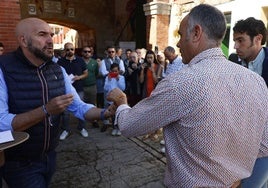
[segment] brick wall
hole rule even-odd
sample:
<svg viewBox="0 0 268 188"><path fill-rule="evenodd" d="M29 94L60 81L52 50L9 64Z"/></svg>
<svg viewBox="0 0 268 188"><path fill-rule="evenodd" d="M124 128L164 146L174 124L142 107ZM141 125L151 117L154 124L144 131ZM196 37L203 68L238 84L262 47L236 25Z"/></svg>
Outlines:
<svg viewBox="0 0 268 188"><path fill-rule="evenodd" d="M1 0L0 3L0 42L2 42L4 44L5 48L5 52L9 52L12 51L18 47L15 37L15 32L14 32L16 24L17 24L21 17L20 16L20 9L19 0Z"/></svg>
<svg viewBox="0 0 268 188"><path fill-rule="evenodd" d="M157 44L159 48L159 50L163 51L168 45L168 38L169 32L168 34L169 28L169 19L170 21L169 15L158 15L157 18Z"/></svg>

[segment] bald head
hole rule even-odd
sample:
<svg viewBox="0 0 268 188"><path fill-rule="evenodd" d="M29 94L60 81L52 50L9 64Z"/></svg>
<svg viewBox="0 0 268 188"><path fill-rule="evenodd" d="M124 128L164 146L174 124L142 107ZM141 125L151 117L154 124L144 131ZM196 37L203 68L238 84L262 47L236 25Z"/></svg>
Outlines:
<svg viewBox="0 0 268 188"><path fill-rule="evenodd" d="M53 34L50 26L44 21L40 19L36 18L28 18L21 20L17 25L15 30L17 39L20 46L24 54L28 59L33 61L36 62L40 61L40 62L36 64L42 64L41 62L47 61L51 59L53 55L53 42L52 38Z"/></svg>
<svg viewBox="0 0 268 188"><path fill-rule="evenodd" d="M44 21L40 19L36 18L27 18L22 20L17 24L15 32L16 32L16 34L17 38L19 36L28 34L32 32L32 30L36 30L35 29L40 27L41 26L48 26L46 27L50 28L48 24Z"/></svg>

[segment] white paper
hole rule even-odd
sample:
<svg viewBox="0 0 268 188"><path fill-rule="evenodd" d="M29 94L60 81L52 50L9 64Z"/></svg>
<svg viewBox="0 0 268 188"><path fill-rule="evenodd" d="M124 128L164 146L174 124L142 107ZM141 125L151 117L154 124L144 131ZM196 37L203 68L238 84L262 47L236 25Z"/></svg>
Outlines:
<svg viewBox="0 0 268 188"><path fill-rule="evenodd" d="M9 141L14 141L13 135L12 134L10 130L6 131L0 132L0 143L11 142Z"/></svg>
<svg viewBox="0 0 268 188"><path fill-rule="evenodd" d="M74 75L73 74L69 74L71 75L68 75L71 81L72 84L74 82L73 77L74 79Z"/></svg>

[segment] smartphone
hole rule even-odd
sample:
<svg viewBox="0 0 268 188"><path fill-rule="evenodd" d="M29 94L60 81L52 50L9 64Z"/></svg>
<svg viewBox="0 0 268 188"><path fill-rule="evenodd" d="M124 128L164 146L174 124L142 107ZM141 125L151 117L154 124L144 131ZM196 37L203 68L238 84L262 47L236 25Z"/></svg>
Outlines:
<svg viewBox="0 0 268 188"><path fill-rule="evenodd" d="M110 72L109 74L110 78L116 78L118 75L118 73Z"/></svg>
<svg viewBox="0 0 268 188"><path fill-rule="evenodd" d="M155 51L154 49L156 56L158 53L158 46L156 44L155 49Z"/></svg>

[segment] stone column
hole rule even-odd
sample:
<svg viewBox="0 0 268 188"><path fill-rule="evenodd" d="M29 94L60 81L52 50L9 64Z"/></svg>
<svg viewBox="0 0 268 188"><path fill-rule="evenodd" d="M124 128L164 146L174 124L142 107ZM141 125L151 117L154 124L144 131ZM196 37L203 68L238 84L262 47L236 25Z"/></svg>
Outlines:
<svg viewBox="0 0 268 188"><path fill-rule="evenodd" d="M159 50L163 51L164 49L168 44L169 20L170 21L171 6L172 5L167 2L169 1L165 2L151 1L153 2L147 2L149 3L143 5L143 9L145 13L146 19L146 40L147 38L146 44L146 48L154 50L155 46L158 46Z"/></svg>

